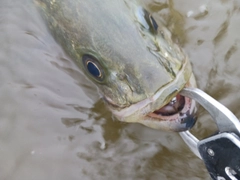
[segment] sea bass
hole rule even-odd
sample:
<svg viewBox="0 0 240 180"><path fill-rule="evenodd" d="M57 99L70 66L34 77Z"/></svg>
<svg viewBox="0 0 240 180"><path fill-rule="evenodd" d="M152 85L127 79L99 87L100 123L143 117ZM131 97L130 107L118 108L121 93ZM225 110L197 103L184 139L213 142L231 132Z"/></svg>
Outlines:
<svg viewBox="0 0 240 180"><path fill-rule="evenodd" d="M151 128L164 130L177 131L183 131L191 128L194 124L196 120L196 106L195 101L178 94L182 88L196 86L190 63L186 55L178 45L173 43L170 32L161 23L156 21L152 15L139 4L135 1L117 0L35 0L42 12L50 30L56 40L85 73L99 88L105 102L116 118L121 121L134 123L138 122Z"/></svg>

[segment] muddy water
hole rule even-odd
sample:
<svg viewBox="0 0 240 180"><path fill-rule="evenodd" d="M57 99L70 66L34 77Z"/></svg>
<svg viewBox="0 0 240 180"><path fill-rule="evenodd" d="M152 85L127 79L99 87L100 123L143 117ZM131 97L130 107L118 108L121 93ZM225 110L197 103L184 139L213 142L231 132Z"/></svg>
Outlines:
<svg viewBox="0 0 240 180"><path fill-rule="evenodd" d="M45 179L60 180L122 179L126 180L137 179L144 180L167 179L210 179L202 162L189 151L177 133L172 133L153 130L137 124L126 124L111 120L111 115L100 99L96 88L89 82L70 58L63 51L59 45L55 42L32 3L28 1L0 0L0 131L0 180L41 180ZM227 106L239 117L240 78L239 61L240 52L239 48L240 12L240 5L238 1L218 0L189 1L183 0L168 1L156 0L144 1L156 18L160 17L171 30L176 41L183 47L190 57L199 87ZM215 128L209 116L204 110L200 109L198 122L192 132L201 138L213 132Z"/></svg>

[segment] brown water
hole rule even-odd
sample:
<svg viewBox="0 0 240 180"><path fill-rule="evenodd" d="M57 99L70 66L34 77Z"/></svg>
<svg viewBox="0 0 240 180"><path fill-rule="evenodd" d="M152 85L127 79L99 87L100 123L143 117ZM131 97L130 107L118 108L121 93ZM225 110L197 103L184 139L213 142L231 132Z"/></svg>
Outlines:
<svg viewBox="0 0 240 180"><path fill-rule="evenodd" d="M203 164L186 146L177 133L164 132L150 129L137 124L127 124L114 121L100 99L96 88L83 75L73 61L68 58L60 47L53 39L40 16L32 4L26 0L0 0L0 99L1 103L0 112L0 180L50 180L114 180L119 179L130 180L181 179L185 180L210 179ZM163 18L176 39L183 47L190 57L199 87L211 95L229 108L240 118L240 97L240 72L239 68L240 44L240 1L220 0L205 0L201 1L185 0L166 1L160 0L149 0L145 2L151 11L155 12L155 16ZM200 109L198 122L192 132L202 138L214 131L215 127L206 112Z"/></svg>

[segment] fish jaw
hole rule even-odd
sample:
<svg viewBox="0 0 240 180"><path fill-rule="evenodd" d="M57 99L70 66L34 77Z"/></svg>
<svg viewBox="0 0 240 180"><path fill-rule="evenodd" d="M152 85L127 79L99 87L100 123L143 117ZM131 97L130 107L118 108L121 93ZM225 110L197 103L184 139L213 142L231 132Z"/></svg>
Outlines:
<svg viewBox="0 0 240 180"><path fill-rule="evenodd" d="M163 88L161 88L151 97L143 100L130 106L120 109L113 108L110 104L107 97L103 98L107 101L108 106L112 112L115 117L119 120L124 122L135 123L139 123L151 128L155 129L178 132L187 130L193 127L197 119L196 113L197 109L197 106L195 101L186 97L178 95L179 92L185 87L196 87L196 83L194 75L192 73L191 68L189 62L184 65L189 67L183 67L182 73L181 71L178 76L174 81ZM172 113L168 114L168 112L164 113L161 112L161 109L171 108L169 104L173 103L172 101L177 99L175 98L180 97L181 101L179 107L179 109ZM187 79L185 79L186 76L190 77L186 83L181 83ZM191 73L189 76L185 74Z"/></svg>
<svg viewBox="0 0 240 180"><path fill-rule="evenodd" d="M171 115L167 115L157 114L153 112L146 115L144 119L139 121L139 123L143 124L146 126L156 129L161 129L170 131L174 131L179 132L188 130L192 128L195 123L197 119L196 112L197 110L195 101L186 97L182 97L184 98L184 101L183 108L175 113Z"/></svg>

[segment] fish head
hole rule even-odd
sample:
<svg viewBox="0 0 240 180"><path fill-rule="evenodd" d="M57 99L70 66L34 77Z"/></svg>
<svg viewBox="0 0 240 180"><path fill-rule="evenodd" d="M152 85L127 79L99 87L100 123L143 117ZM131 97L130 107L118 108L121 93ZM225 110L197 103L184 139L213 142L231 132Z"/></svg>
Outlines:
<svg viewBox="0 0 240 180"><path fill-rule="evenodd" d="M186 130L192 127L197 119L195 115L196 109L195 102L185 97L178 95L179 91L186 86L195 86L195 81L188 58L179 46L172 41L170 32L160 22L156 22L152 15L136 3L128 3L122 0L86 1L82 0L76 1L65 0L65 1L56 0L49 3L44 0L38 0L40 3L48 23L49 27L55 38L59 42L70 57L75 60L89 78L93 82L97 85L107 105L117 119L124 122L140 123L155 129L161 129L173 131L181 131Z"/></svg>

